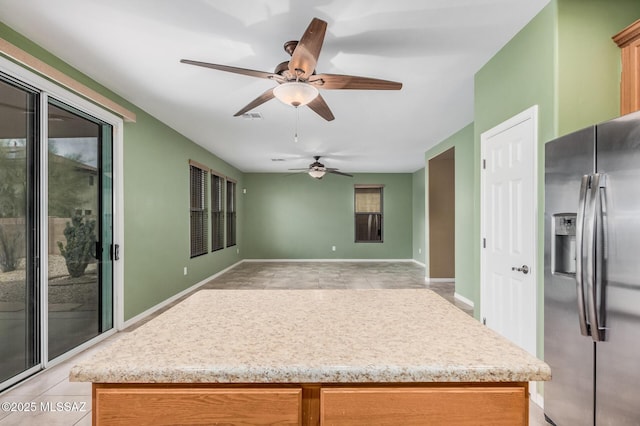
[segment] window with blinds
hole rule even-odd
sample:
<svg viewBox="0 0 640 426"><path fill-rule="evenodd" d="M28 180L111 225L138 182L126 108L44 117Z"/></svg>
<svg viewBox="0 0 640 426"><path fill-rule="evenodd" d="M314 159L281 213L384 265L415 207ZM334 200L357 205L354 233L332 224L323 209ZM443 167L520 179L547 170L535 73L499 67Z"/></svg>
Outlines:
<svg viewBox="0 0 640 426"><path fill-rule="evenodd" d="M236 246L236 182L232 180L228 179L226 182L226 224L227 232L226 247Z"/></svg>
<svg viewBox="0 0 640 426"><path fill-rule="evenodd" d="M355 222L355 242L383 242L383 185L356 185L354 189L354 196L355 200L354 204Z"/></svg>
<svg viewBox="0 0 640 426"><path fill-rule="evenodd" d="M224 206L224 190L225 178L222 176L212 172L211 177L211 182L212 186L211 191L211 212L212 246L212 251L216 251L224 248L224 235L225 227Z"/></svg>
<svg viewBox="0 0 640 426"><path fill-rule="evenodd" d="M190 162L190 257L196 257L208 253L208 240L207 236L208 232L207 186L209 170L193 162Z"/></svg>

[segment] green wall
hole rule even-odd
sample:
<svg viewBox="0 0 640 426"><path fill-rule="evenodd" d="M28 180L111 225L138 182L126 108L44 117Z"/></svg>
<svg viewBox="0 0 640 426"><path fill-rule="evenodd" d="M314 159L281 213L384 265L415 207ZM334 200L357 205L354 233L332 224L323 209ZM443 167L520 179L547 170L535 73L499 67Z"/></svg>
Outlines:
<svg viewBox="0 0 640 426"><path fill-rule="evenodd" d="M412 233L412 247L413 259L418 262L425 264L426 259L425 236L425 222L426 218L425 207L426 206L425 199L426 192L425 185L425 168L422 168L412 174L412 204L413 210Z"/></svg>
<svg viewBox="0 0 640 426"><path fill-rule="evenodd" d="M137 107L99 84L0 22L0 36L48 64L136 113L138 122L124 124L124 242L121 242L124 256L124 320L129 319L236 262L240 258L235 247L189 260L189 158L210 166L238 181L238 187L242 186L243 174ZM237 240L241 241L242 225L240 220ZM242 201L238 195L238 210L242 209ZM188 276L182 275L185 265L188 269Z"/></svg>
<svg viewBox="0 0 640 426"><path fill-rule="evenodd" d="M353 179L331 176L319 181L304 177L267 174L243 174L132 104L0 23L0 36L68 75L135 112L138 117L138 123L126 123L124 128L125 240L123 245L125 265L125 320L136 315L243 258L377 258L426 259L423 187L427 174L423 169L411 174L359 174ZM474 122L426 153L426 160L454 145L456 150L456 292L474 301L479 315L480 217L478 213L480 204L480 134L535 104L539 105L539 239L543 239L543 144L557 136L617 115L619 100L619 50L609 37L640 17L640 3L636 0L553 0L533 20L510 41L477 73L475 79ZM238 181L238 246L192 259L188 256L188 162L190 158L205 164ZM354 244L353 239L353 183L385 183L385 242L381 244ZM537 270L542 271L543 257L540 243ZM542 274L538 274L540 300L542 296ZM542 322L542 306L540 302L539 317ZM190 273L182 275L185 265Z"/></svg>
<svg viewBox="0 0 640 426"><path fill-rule="evenodd" d="M620 50L611 37L640 17L640 0L558 0L558 9L558 135L563 135L592 124L619 116L620 107Z"/></svg>
<svg viewBox="0 0 640 426"><path fill-rule="evenodd" d="M474 186L474 211L480 212L480 135L509 118L534 105L539 105L538 189L538 301L538 355L543 357L543 299L544 179L544 144L558 136L618 115L619 94L620 53L610 37L640 17L640 3L636 0L553 0L538 15L497 53L475 76ZM480 289L480 250L478 244L474 244L474 299L479 309ZM480 213L474 216L474 241L480 241Z"/></svg>
<svg viewBox="0 0 640 426"><path fill-rule="evenodd" d="M555 2L552 1L490 60L475 76L475 128L474 132L475 150L474 172L475 180L474 203L476 214L474 220L474 272L476 285L474 289L475 315L479 319L480 311L480 206L480 136L484 132L534 105L538 105L538 132L540 144L538 150L538 240L543 242L544 182L544 142L553 139L556 135L556 81L555 77L557 15ZM538 340L539 356L542 356L543 306L543 244L539 244L537 264L538 278L538 330L540 331Z"/></svg>
<svg viewBox="0 0 640 426"><path fill-rule="evenodd" d="M455 160L454 164L455 170L455 292L460 295L470 300L475 301L475 290L477 286L477 278L474 274L474 249L477 245L474 235L474 191L475 187L474 164L474 124L471 123L425 153L426 175L428 180L429 160L453 147L455 151Z"/></svg>
<svg viewBox="0 0 640 426"><path fill-rule="evenodd" d="M244 195L244 236L245 258L256 259L412 259L412 174L354 174L353 178L329 175L321 180L313 179L302 173L293 175L279 174L246 174L244 184L246 191ZM383 243L354 243L354 184L384 184L383 197ZM332 246L336 246L336 251L332 251Z"/></svg>
<svg viewBox="0 0 640 426"><path fill-rule="evenodd" d="M242 246L242 220L238 218L237 246L210 253L190 259L189 162L192 159L238 181L237 188L242 188L244 178L242 174L204 149L142 111L136 110L138 123L125 125L125 290L125 318L130 318L235 263L242 258L238 251ZM237 204L239 215L244 209L241 191L237 190ZM184 266L188 271L188 275L183 275Z"/></svg>

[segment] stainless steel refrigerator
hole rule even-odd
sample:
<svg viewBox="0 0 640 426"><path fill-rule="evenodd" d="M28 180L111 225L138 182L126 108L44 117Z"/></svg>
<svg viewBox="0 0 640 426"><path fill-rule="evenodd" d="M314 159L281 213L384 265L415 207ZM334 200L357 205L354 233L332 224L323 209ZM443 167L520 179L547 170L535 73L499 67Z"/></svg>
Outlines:
<svg viewBox="0 0 640 426"><path fill-rule="evenodd" d="M640 113L633 113L611 121L589 127L547 143L545 149L545 212L544 359L551 366L552 380L544 384L544 412L547 420L559 426L603 425L640 425Z"/></svg>

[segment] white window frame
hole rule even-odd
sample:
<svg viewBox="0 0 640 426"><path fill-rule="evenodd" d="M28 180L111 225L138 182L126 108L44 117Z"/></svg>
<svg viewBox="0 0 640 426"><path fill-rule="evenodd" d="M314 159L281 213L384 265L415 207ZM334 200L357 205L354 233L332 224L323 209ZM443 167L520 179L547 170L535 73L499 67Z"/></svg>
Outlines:
<svg viewBox="0 0 640 426"><path fill-rule="evenodd" d="M0 56L0 72L36 89L40 94L40 106L42 111L47 111L49 96L91 115L113 126L113 207L114 211L113 226L113 244L119 244L119 260L113 262L114 329L105 332L58 357L51 363L48 358L48 350L46 338L41 346L41 367L50 367L66 360L123 328L124 320L124 260L125 256L124 219L123 145L124 122L122 118L76 94L44 78L36 73L5 58ZM41 132L38 136L40 148L40 182L41 192L39 202L40 229L46 230L48 205L47 195L47 164L43 159L47 159L47 113L40 117L40 126ZM48 288L48 273L46 265L41 264L39 277L42 294L41 300L40 325L43 335L48 332L47 317L46 313ZM48 232L43 231L40 236L41 244L39 256L43 264L47 258Z"/></svg>

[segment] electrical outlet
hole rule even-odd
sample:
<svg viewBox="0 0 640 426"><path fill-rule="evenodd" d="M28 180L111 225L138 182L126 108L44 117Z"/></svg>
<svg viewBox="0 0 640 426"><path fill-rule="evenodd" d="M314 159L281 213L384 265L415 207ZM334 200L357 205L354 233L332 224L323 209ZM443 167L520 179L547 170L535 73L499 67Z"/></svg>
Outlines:
<svg viewBox="0 0 640 426"><path fill-rule="evenodd" d="M238 247L236 250L237 255L238 254L240 254L240 250Z"/></svg>
<svg viewBox="0 0 640 426"><path fill-rule="evenodd" d="M421 254L422 251L420 247L418 250L419 255L420 254Z"/></svg>
<svg viewBox="0 0 640 426"><path fill-rule="evenodd" d="M332 251L336 251L336 246L332 246Z"/></svg>
<svg viewBox="0 0 640 426"><path fill-rule="evenodd" d="M186 265L183 270L183 274L186 276L188 273Z"/></svg>

